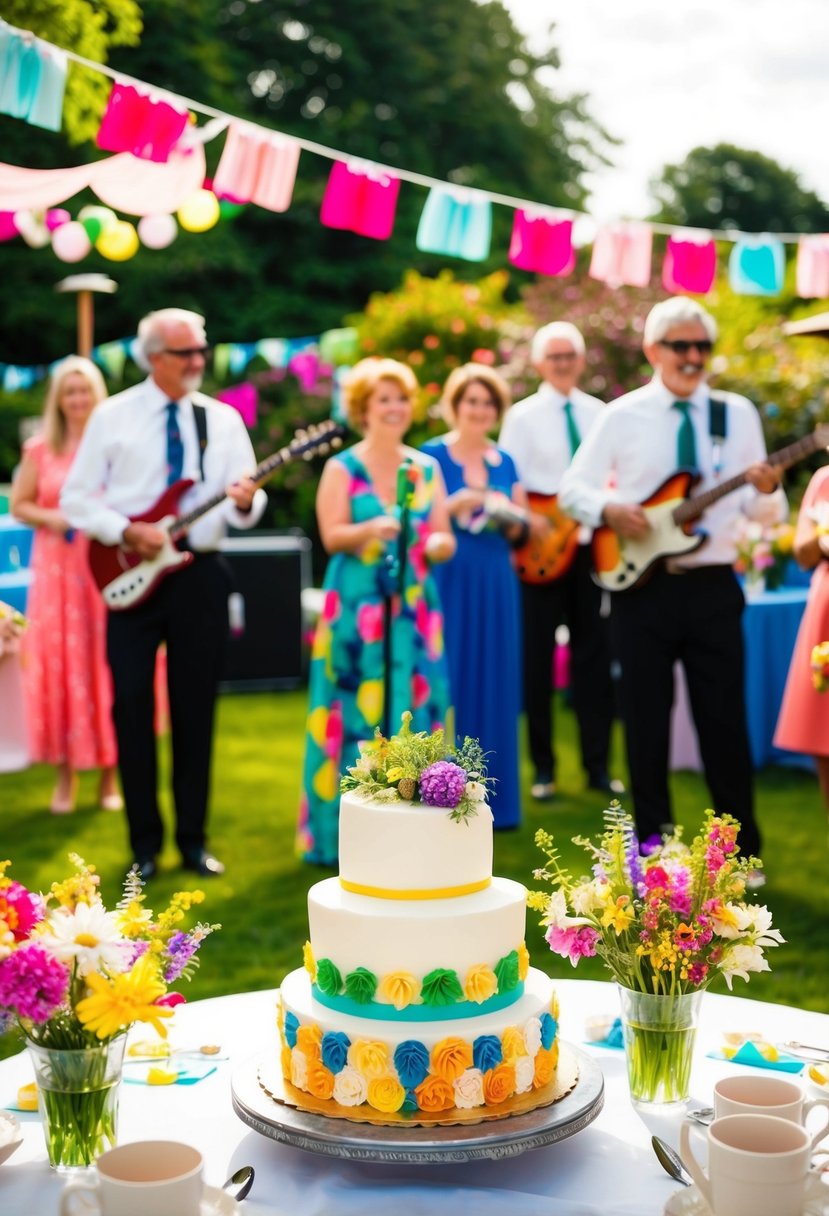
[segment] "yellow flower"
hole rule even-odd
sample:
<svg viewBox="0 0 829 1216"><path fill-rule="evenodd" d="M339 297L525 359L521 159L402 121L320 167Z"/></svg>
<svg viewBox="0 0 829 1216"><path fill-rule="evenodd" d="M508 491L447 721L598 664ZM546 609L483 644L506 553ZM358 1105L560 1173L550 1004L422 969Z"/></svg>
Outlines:
<svg viewBox="0 0 829 1216"><path fill-rule="evenodd" d="M504 1062L513 1064L517 1058L528 1054L522 1031L516 1026L505 1028L502 1034L502 1046Z"/></svg>
<svg viewBox="0 0 829 1216"><path fill-rule="evenodd" d="M400 971L390 973L383 978L379 987L379 995L387 1000L399 1011L409 1005L417 997L419 990L419 981L411 973Z"/></svg>
<svg viewBox="0 0 829 1216"><path fill-rule="evenodd" d="M387 770L386 777L387 781L391 784L400 780L404 775L404 769L398 765Z"/></svg>
<svg viewBox="0 0 829 1216"><path fill-rule="evenodd" d="M310 977L312 983L316 981L317 969L316 962L310 941L306 941L303 950L303 964Z"/></svg>
<svg viewBox="0 0 829 1216"><path fill-rule="evenodd" d="M603 912L601 922L603 926L612 926L615 930L616 934L619 935L628 928L634 919L634 911L626 895L620 895L614 904L609 904Z"/></svg>
<svg viewBox="0 0 829 1216"><path fill-rule="evenodd" d="M167 1031L161 1019L172 1017L174 1009L154 1004L166 991L153 959L144 954L129 971L108 979L98 973L92 973L86 977L87 986L92 989L92 994L78 1002L76 1012L81 1023L101 1039L108 1039L137 1021L150 1022L161 1037L166 1037Z"/></svg>
<svg viewBox="0 0 829 1216"><path fill-rule="evenodd" d="M406 1098L406 1091L395 1077L389 1075L369 1081L367 1099L370 1106L383 1113L393 1113L399 1110Z"/></svg>
<svg viewBox="0 0 829 1216"><path fill-rule="evenodd" d="M467 1000L480 1004L495 994L498 989L498 981L496 976L489 966L481 964L474 966L468 971L464 986L464 994Z"/></svg>
<svg viewBox="0 0 829 1216"><path fill-rule="evenodd" d="M358 1040L349 1047L347 1056L348 1064L353 1067L367 1079L378 1078L390 1073L387 1047L383 1042L377 1041Z"/></svg>
<svg viewBox="0 0 829 1216"><path fill-rule="evenodd" d="M530 955L525 943L523 941L518 948L518 958L519 980L523 981L527 977L530 965Z"/></svg>
<svg viewBox="0 0 829 1216"><path fill-rule="evenodd" d="M152 911L142 907L140 901L134 899L125 908L119 909L116 914L118 926L123 936L127 938L141 938L152 923Z"/></svg>

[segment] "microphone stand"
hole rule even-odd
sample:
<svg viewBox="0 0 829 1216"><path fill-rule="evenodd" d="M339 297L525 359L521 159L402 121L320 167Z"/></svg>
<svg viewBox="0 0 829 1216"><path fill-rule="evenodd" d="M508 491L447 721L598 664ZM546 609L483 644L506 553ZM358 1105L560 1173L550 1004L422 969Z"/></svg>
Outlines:
<svg viewBox="0 0 829 1216"><path fill-rule="evenodd" d="M394 546L388 549L385 559L387 579L383 602L383 696L382 733L386 738L390 738L391 718L393 647L392 642L392 610L395 596L402 605L402 595L404 587L408 550L409 515L417 476L414 462L407 457L398 468L395 513L400 523L400 529Z"/></svg>

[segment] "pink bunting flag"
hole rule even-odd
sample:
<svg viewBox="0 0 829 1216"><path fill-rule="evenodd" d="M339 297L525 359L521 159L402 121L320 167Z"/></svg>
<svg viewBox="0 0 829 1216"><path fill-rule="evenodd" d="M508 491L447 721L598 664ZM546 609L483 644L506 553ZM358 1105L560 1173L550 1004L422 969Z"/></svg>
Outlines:
<svg viewBox="0 0 829 1216"><path fill-rule="evenodd" d="M810 236L804 236L799 239L796 266L796 285L797 295L801 298L829 298L829 233Z"/></svg>
<svg viewBox="0 0 829 1216"><path fill-rule="evenodd" d="M618 224L605 226L599 229L594 241L589 272L590 277L614 287L625 285L643 287L648 285L651 277L652 235L650 227L645 224Z"/></svg>
<svg viewBox="0 0 829 1216"><path fill-rule="evenodd" d="M234 122L230 127L213 184L214 191L220 196L230 197L237 202L249 202L274 212L285 212L291 204L301 147L297 141L277 133L269 133Z"/></svg>
<svg viewBox="0 0 829 1216"><path fill-rule="evenodd" d="M132 86L116 82L113 86L97 137L98 147L115 152L129 152L137 157L160 163L165 162L184 131L188 121L188 112L179 110L164 100L155 100Z"/></svg>
<svg viewBox="0 0 829 1216"><path fill-rule="evenodd" d="M716 246L712 238L701 233L700 240L684 239L672 236L668 239L662 273L663 287L670 292L688 292L694 294L704 294L711 290L716 273Z"/></svg>
<svg viewBox="0 0 829 1216"><path fill-rule="evenodd" d="M337 229L346 230L379 240L388 239L392 233L400 181L376 166L358 166L356 162L350 163L336 161L331 171L322 204L320 218L324 225Z"/></svg>
<svg viewBox="0 0 829 1216"><path fill-rule="evenodd" d="M216 394L217 399L231 406L238 411L247 427L251 428L256 425L258 410L258 391L254 384L246 382L223 389Z"/></svg>
<svg viewBox="0 0 829 1216"><path fill-rule="evenodd" d="M565 276L570 274L575 266L575 253L572 242L573 220L568 218L556 218L554 212L524 209L515 211L513 228L509 251L509 260L514 266L529 271L554 276Z"/></svg>

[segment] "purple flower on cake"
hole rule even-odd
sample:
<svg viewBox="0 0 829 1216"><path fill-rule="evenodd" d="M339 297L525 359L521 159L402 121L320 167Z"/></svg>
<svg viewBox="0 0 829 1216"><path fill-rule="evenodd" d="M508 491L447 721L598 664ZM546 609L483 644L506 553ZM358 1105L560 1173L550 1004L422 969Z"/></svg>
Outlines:
<svg viewBox="0 0 829 1216"><path fill-rule="evenodd" d="M454 808L459 804L465 792L467 777L466 771L450 761L437 761L423 771L419 779L421 798L425 804L437 807Z"/></svg>

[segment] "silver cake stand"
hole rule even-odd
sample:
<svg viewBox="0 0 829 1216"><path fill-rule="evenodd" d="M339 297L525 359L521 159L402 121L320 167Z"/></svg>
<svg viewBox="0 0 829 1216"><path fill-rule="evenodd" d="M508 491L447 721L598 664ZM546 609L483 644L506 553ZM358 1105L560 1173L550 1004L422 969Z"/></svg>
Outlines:
<svg viewBox="0 0 829 1216"><path fill-rule="evenodd" d="M568 1043L561 1043L560 1069L573 1068L579 1079L571 1091L551 1105L512 1117L441 1127L380 1126L314 1114L275 1100L269 1093L278 1094L282 1089L277 1060L267 1060L260 1054L239 1065L231 1080L233 1108L242 1121L264 1136L306 1150L337 1158L392 1163L446 1163L485 1159L503 1159L568 1138L589 1125L600 1114L604 1099L604 1078L594 1059Z"/></svg>

